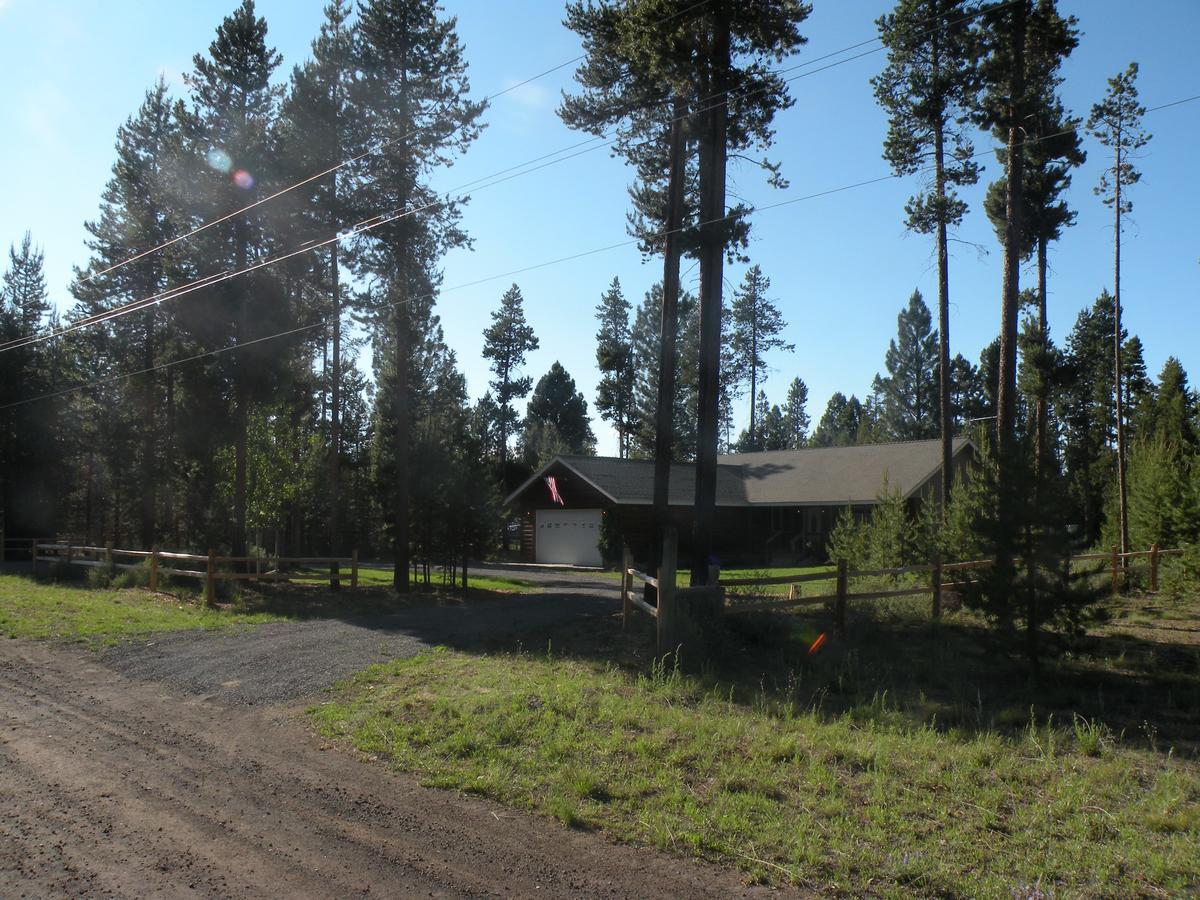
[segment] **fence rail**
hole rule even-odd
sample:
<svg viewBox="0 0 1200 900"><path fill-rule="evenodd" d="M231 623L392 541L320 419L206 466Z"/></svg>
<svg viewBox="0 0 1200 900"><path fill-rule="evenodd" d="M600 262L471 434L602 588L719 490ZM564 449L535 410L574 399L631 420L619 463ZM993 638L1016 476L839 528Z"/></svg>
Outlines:
<svg viewBox="0 0 1200 900"><path fill-rule="evenodd" d="M327 566L330 571L319 580L328 580L331 589L339 589L341 585L341 567L349 566L350 588L358 588L358 551L354 550L350 557L277 557L217 556L213 550L206 555L154 550L147 551L118 549L111 546L99 547L67 542L40 542L35 539L32 543L32 558L35 571L38 563L65 563L72 566L93 567L108 567L125 570L141 568L147 560L149 564L149 589L156 592L160 575L201 579L205 584L205 604L215 604L215 582L220 581L257 581L272 582L301 580L312 581L316 576L284 570L290 566ZM220 566L255 563L255 571L223 571ZM203 564L203 568L192 569L160 565L164 561ZM117 562L118 558L141 560L141 562Z"/></svg>
<svg viewBox="0 0 1200 900"><path fill-rule="evenodd" d="M791 585L787 598L760 599L725 606L726 614L789 608L798 606L833 603L838 629L844 630L846 604L852 600L860 601L932 595L932 618L940 618L943 592L963 589L981 582L979 578L947 582L942 580L946 573L965 572L993 567L994 560L984 559L945 563L937 561L927 564L866 570L849 570L843 561L834 571L788 576L776 576L722 580L720 585L741 587ZM1108 553L1083 554L1069 558L1071 563L1107 561L1110 565L1089 574L1096 575L1110 568L1113 594L1119 593L1121 581L1129 562L1136 559L1148 559L1151 591L1158 591L1159 568L1161 557L1184 554L1184 548L1161 549L1155 545L1148 549L1121 553L1116 546ZM851 592L848 585L851 579L902 575L930 575L930 584L886 590ZM836 580L836 593L807 597L801 596L797 588L800 584Z"/></svg>

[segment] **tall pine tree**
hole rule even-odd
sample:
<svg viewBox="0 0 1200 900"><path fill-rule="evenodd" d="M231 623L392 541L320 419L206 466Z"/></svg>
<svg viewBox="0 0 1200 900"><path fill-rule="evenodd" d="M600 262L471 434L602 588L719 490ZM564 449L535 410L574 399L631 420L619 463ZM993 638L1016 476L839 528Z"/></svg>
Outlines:
<svg viewBox="0 0 1200 900"><path fill-rule="evenodd" d="M1122 303L1121 298L1121 248L1123 216L1132 210L1132 204L1123 190L1137 183L1141 176L1134 164L1137 152L1147 144L1151 135L1142 129L1141 121L1146 109L1139 103L1136 83L1138 64L1132 61L1125 71L1109 80L1109 89L1104 99L1093 107L1086 128L1104 146L1113 152L1113 164L1102 172L1095 192L1114 213L1113 365L1116 405L1115 416L1121 552L1129 552L1129 536L1126 475L1125 419L1122 393L1121 328Z"/></svg>

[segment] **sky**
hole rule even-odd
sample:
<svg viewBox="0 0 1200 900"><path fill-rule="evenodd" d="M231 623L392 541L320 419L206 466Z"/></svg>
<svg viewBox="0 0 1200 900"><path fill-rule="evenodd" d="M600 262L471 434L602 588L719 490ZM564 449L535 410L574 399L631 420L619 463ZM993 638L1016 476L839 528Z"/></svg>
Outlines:
<svg viewBox="0 0 1200 900"><path fill-rule="evenodd" d="M916 288L936 307L936 269L931 238L905 232L902 208L919 184L909 177L825 193L890 173L880 153L887 124L868 83L886 62L873 43L792 72L794 107L779 114L771 159L781 162L789 188L768 188L758 168L734 162L729 171L729 198L760 205L795 199L794 203L755 214L749 255L772 281L771 294L788 322L784 337L796 350L772 353L766 390L772 402L781 402L793 376L807 382L814 424L833 391L866 395L896 328L896 315ZM28 228L44 251L51 298L66 310L73 266L86 263L84 221L95 216L113 161L114 134L161 73L179 95L194 53L204 50L235 0L192 0L182 3L142 0L0 0L0 60L6 89L0 93L0 170L8 174L0 199L0 248L19 241ZM635 305L661 274L661 260L643 260L624 230L631 170L601 147L502 183L474 189L463 220L474 246L444 258L444 288L437 307L473 398L483 394L490 376L481 354L482 334L505 288L518 283L541 347L529 355L525 371L536 379L558 359L570 371L592 408L599 453L616 453L616 434L595 415L594 307L615 275ZM1122 248L1122 291L1126 325L1142 339L1151 374L1172 354L1200 381L1200 183L1194 168L1200 136L1200 100L1147 114L1144 125L1154 136L1143 152ZM1103 96L1108 78L1138 60L1140 99L1147 108L1200 95L1194 36L1200 33L1200 0L1060 0L1060 10L1079 18L1080 45L1064 66L1063 100L1080 117ZM475 97L489 96L580 55L580 41L562 25L562 2L446 0L446 11L457 16ZM463 158L434 179L446 191L584 141L555 115L562 90L572 90L572 64L497 98L485 114L487 128ZM1062 341L1078 315L1112 282L1112 214L1091 191L1106 163L1103 147L1087 138L1088 161L1075 172L1068 199L1079 220L1050 251L1049 309L1052 335ZM952 238L951 275L951 349L973 360L998 333L1002 254L982 209L982 196L1000 168L989 154L980 184L963 192L971 211ZM817 0L802 30L809 43L786 66L801 64L875 38L875 19L890 8L888 0ZM284 56L280 77L305 58L321 21L324 0L257 0L272 43ZM740 283L745 265L726 268L727 290ZM685 261L684 286L696 290L697 271ZM1035 283L1032 266L1023 269L1022 285ZM990 137L978 135L976 149L991 148ZM545 263L620 244L570 261ZM748 399L736 411L743 426Z"/></svg>

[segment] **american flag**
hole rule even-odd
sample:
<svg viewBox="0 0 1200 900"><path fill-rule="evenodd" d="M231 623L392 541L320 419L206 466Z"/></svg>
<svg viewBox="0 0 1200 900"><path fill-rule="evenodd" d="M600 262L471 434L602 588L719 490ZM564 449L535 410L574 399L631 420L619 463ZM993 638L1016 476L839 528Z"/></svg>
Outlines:
<svg viewBox="0 0 1200 900"><path fill-rule="evenodd" d="M558 490L555 477L553 476L546 476L544 480L549 489L551 498L553 502L561 506L565 506L565 503Z"/></svg>

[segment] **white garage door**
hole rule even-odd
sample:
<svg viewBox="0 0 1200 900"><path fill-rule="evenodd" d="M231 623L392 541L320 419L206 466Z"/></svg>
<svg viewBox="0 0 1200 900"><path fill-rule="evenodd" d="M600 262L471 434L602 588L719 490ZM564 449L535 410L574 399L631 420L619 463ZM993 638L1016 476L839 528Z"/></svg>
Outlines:
<svg viewBox="0 0 1200 900"><path fill-rule="evenodd" d="M536 563L592 566L602 566L599 548L601 509L553 509L549 510L538 510L536 514Z"/></svg>

